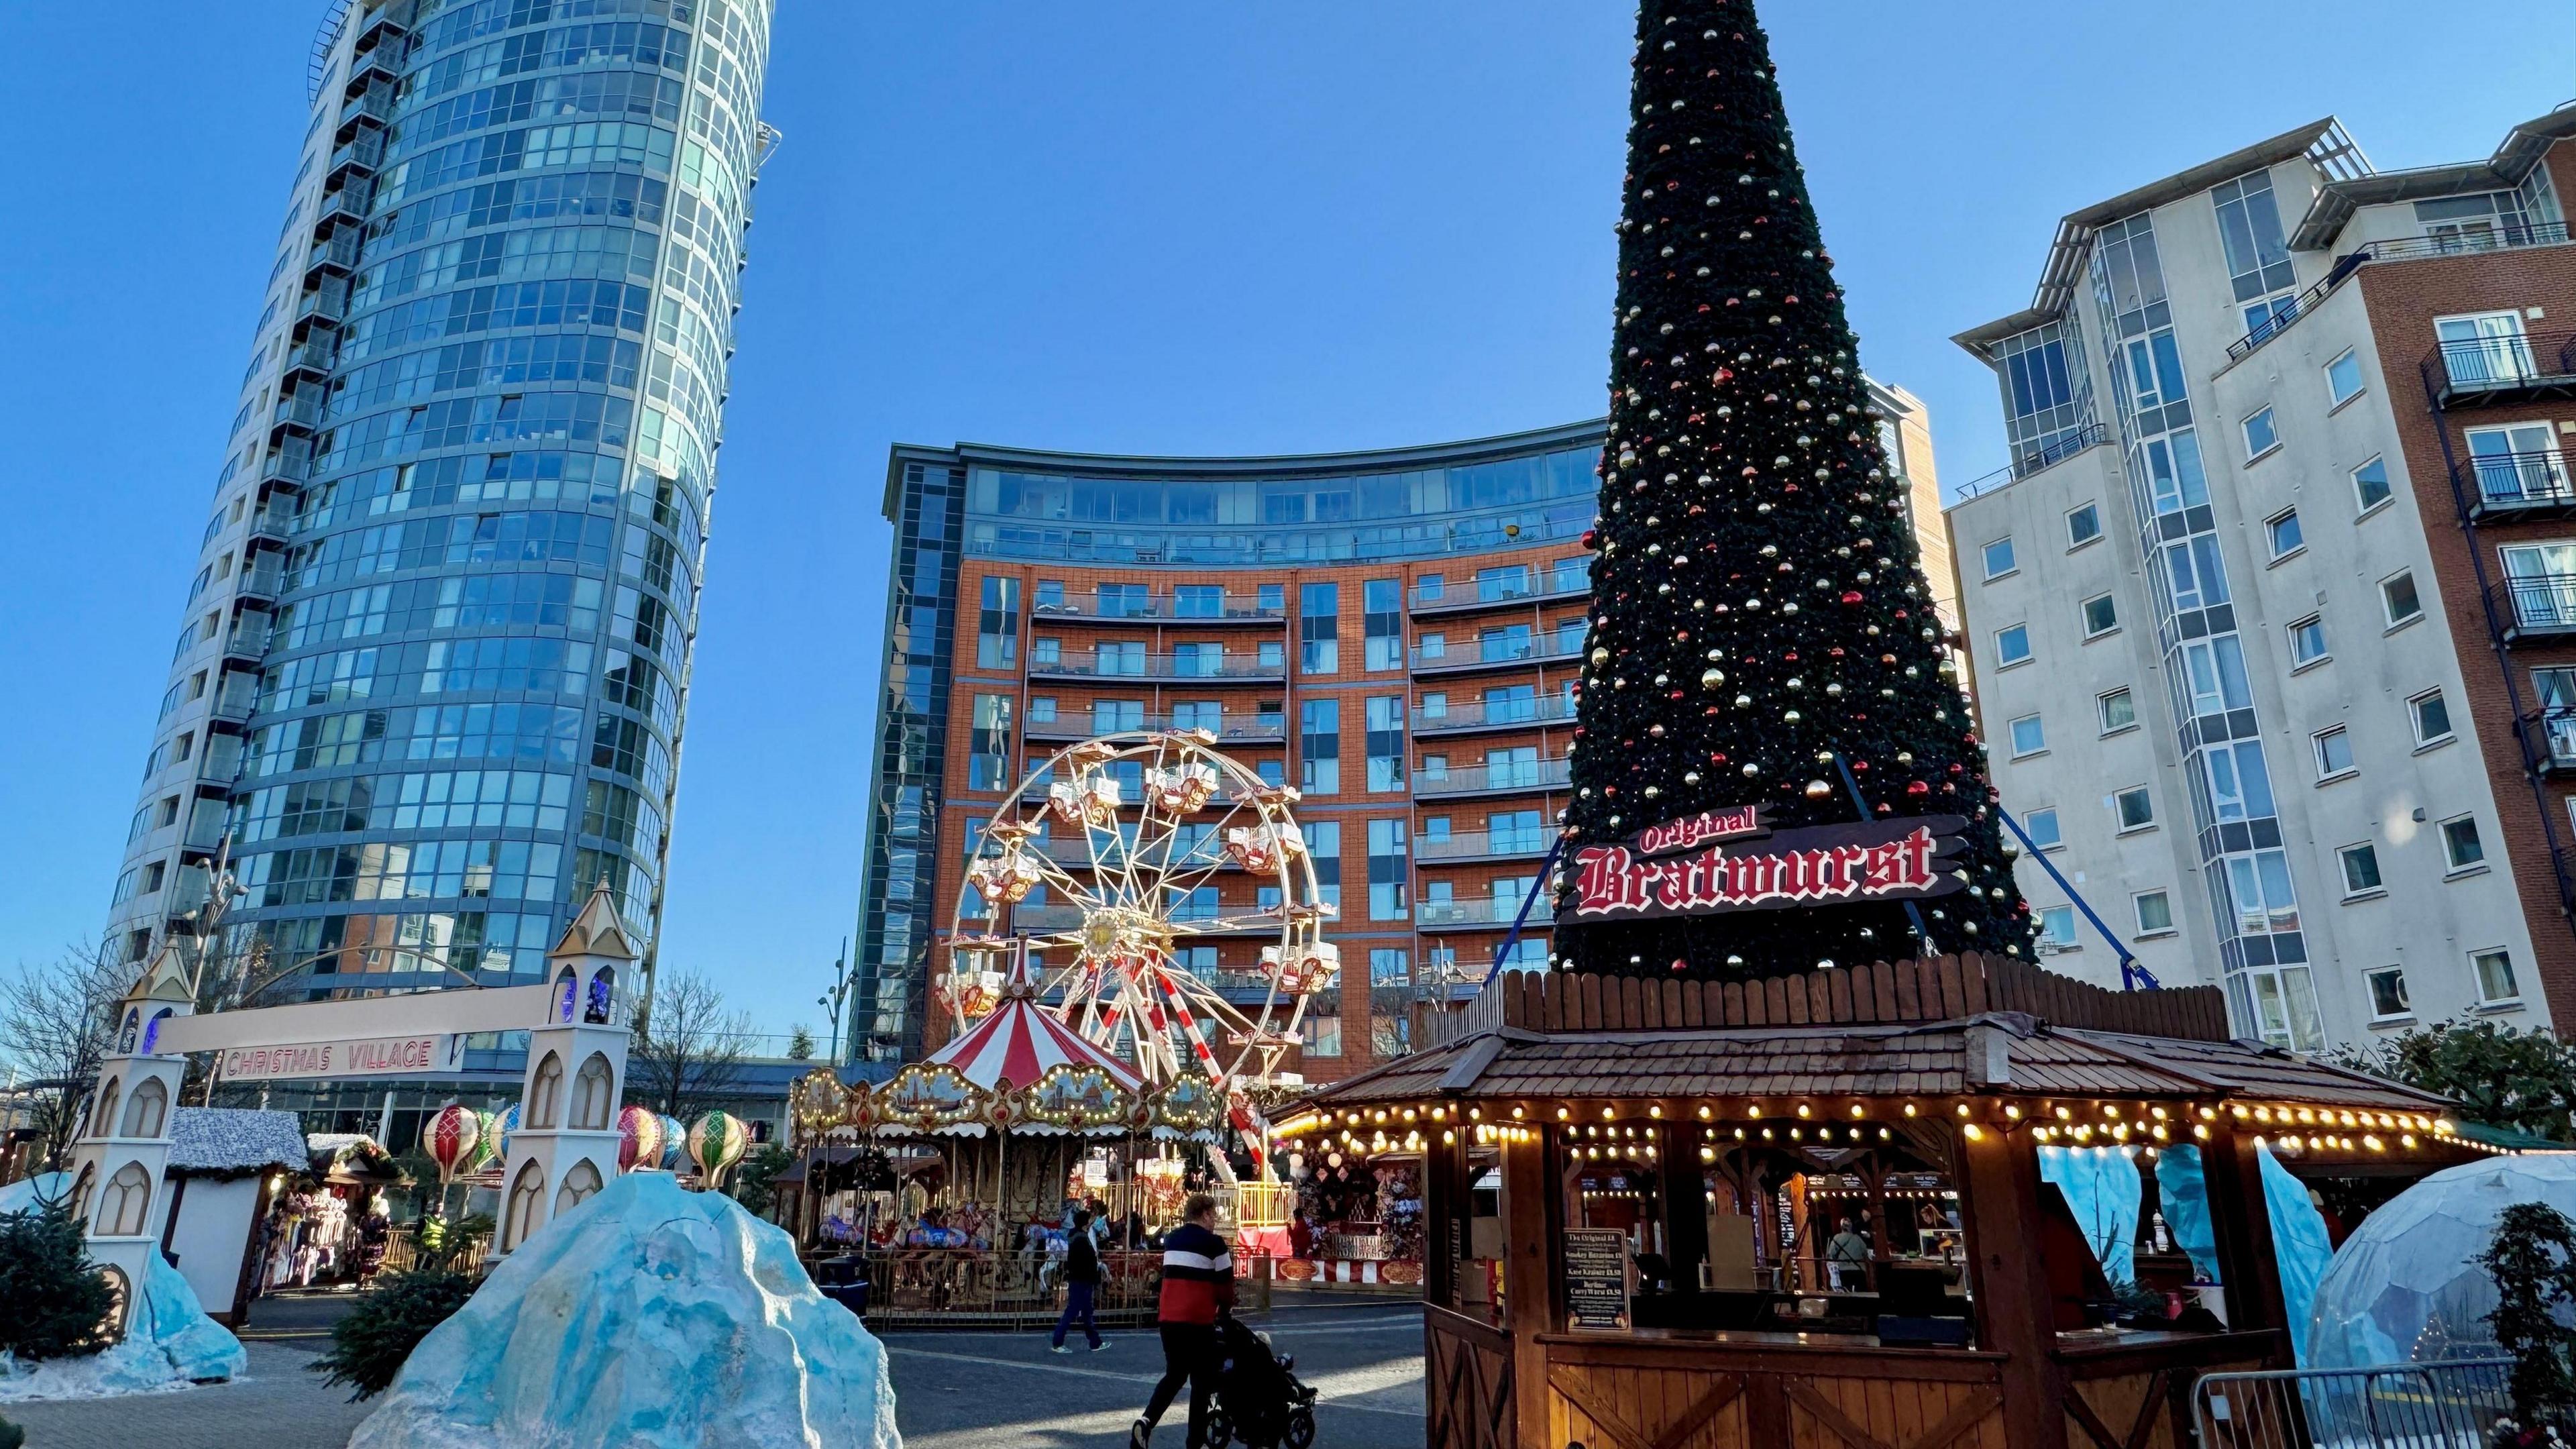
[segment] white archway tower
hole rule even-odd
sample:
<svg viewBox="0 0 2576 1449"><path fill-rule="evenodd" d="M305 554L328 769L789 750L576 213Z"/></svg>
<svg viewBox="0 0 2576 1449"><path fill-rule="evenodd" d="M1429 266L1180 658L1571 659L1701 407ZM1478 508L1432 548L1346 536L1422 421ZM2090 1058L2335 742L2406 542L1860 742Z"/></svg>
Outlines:
<svg viewBox="0 0 2576 1449"><path fill-rule="evenodd" d="M603 879L547 958L548 981L542 1020L532 1023L517 1130L510 1133L504 1165L501 1221L495 1236L495 1257L516 1249L546 1223L618 1176L618 1113L622 1098L634 991L640 986L637 952Z"/></svg>
<svg viewBox="0 0 2576 1449"><path fill-rule="evenodd" d="M90 1258L120 1277L120 1332L130 1328L152 1256L160 1251L161 1228L168 1209L165 1186L171 1109L177 1103L186 1065L185 1056L159 1053L163 1023L194 1012L189 969L177 946L165 943L116 1009L115 1031L100 1067L100 1078L72 1152L74 1206L86 1226Z"/></svg>

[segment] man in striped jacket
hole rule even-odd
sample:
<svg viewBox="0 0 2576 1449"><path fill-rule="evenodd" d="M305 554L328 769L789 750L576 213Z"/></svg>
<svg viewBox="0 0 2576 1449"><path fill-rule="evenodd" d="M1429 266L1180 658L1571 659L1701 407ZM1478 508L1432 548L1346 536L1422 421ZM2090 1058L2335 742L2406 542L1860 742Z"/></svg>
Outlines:
<svg viewBox="0 0 2576 1449"><path fill-rule="evenodd" d="M1207 1405L1221 1362L1216 1324L1219 1314L1234 1304L1233 1264L1227 1242L1213 1230L1216 1200L1205 1193L1191 1195L1184 1204L1183 1222L1164 1237L1158 1320L1167 1369L1131 1430L1130 1449L1146 1449L1150 1435L1186 1379L1190 1386L1187 1449L1203 1449Z"/></svg>

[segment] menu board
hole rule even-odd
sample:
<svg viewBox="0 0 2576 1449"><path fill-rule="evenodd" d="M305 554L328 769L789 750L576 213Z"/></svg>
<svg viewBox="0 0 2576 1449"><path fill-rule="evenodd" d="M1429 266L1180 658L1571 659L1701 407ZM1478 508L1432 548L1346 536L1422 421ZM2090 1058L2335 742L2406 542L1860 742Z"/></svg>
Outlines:
<svg viewBox="0 0 2576 1449"><path fill-rule="evenodd" d="M1567 1229L1564 1234L1564 1272L1568 1327L1575 1330L1620 1330L1630 1326L1629 1263L1625 1233L1616 1229Z"/></svg>

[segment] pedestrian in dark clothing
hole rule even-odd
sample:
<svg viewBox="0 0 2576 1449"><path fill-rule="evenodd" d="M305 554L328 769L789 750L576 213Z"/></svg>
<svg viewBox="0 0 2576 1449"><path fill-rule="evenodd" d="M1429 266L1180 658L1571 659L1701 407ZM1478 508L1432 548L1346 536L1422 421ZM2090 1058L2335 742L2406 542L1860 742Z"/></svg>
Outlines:
<svg viewBox="0 0 2576 1449"><path fill-rule="evenodd" d="M1198 1194L1186 1199L1183 1223L1164 1235L1158 1321L1167 1368L1131 1429L1130 1449L1146 1449L1152 1432L1185 1380L1190 1386L1187 1449L1203 1449L1209 1398L1222 1362L1216 1321L1234 1302L1233 1264L1227 1243L1212 1228L1216 1205L1213 1196Z"/></svg>
<svg viewBox="0 0 2576 1449"><path fill-rule="evenodd" d="M1088 1211L1078 1211L1073 1215L1065 1262L1066 1304L1054 1329L1052 1352L1071 1353L1065 1342L1068 1328L1078 1321L1085 1332L1091 1350L1096 1352L1106 1347L1096 1325L1095 1298L1102 1270L1091 1230L1092 1216Z"/></svg>

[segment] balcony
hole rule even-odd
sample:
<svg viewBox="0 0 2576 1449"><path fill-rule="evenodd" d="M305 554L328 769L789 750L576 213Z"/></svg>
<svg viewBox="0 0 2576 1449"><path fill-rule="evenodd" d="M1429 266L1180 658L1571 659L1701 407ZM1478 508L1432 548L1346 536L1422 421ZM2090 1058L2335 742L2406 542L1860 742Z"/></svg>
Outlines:
<svg viewBox="0 0 2576 1449"><path fill-rule="evenodd" d="M1534 572L1520 577L1480 578L1426 587L1418 583L1409 595L1410 612L1418 616L1441 616L1516 606L1526 606L1584 596L1590 592L1589 572L1583 570L1553 570L1543 574Z"/></svg>
<svg viewBox="0 0 2576 1449"><path fill-rule="evenodd" d="M1416 928L1425 931L1507 929L1520 914L1525 897L1499 896L1490 898L1443 901L1423 900L1416 905L1415 918ZM1553 923L1547 902L1542 900L1530 908L1530 921L1534 926Z"/></svg>
<svg viewBox="0 0 2576 1449"><path fill-rule="evenodd" d="M1060 658L1050 662L1032 661L1028 669L1029 678L1183 680L1209 682L1285 682L1285 660L1265 663L1252 656L1119 653L1096 654L1088 658Z"/></svg>
<svg viewBox="0 0 2576 1449"><path fill-rule="evenodd" d="M2108 441L2105 425L2097 422L2018 453L2010 464L1958 486L1953 495L1953 502L1960 502L1997 491Z"/></svg>
<svg viewBox="0 0 2576 1449"><path fill-rule="evenodd" d="M238 725L248 721L255 709L257 697L257 677L254 673L225 673L210 709L211 718L219 722Z"/></svg>
<svg viewBox="0 0 2576 1449"><path fill-rule="evenodd" d="M1170 920L1190 928L1187 934L1202 936L1277 936L1283 928L1283 919L1276 910L1264 911L1248 905L1237 905L1214 912L1195 912L1185 908L1175 911ZM1078 906L1049 904L1040 906L1021 905L1010 910L1010 925L1021 934L1070 932L1081 928L1084 913Z"/></svg>
<svg viewBox="0 0 2576 1449"><path fill-rule="evenodd" d="M291 438L271 449L264 460L261 477L262 486L273 486L300 491L309 475L312 459L311 445L309 439Z"/></svg>
<svg viewBox="0 0 2576 1449"><path fill-rule="evenodd" d="M2493 617L2502 625L2504 643L2511 644L2527 639L2553 639L2576 635L2576 574L2548 574L2506 578L2489 589Z"/></svg>
<svg viewBox="0 0 2576 1449"><path fill-rule="evenodd" d="M1087 598L1078 596L1035 602L1031 611L1038 619L1073 619L1111 623L1175 624L1190 627L1244 624L1280 626L1287 615L1283 604L1249 603L1236 594L1152 594L1140 592L1102 592Z"/></svg>
<svg viewBox="0 0 2576 1449"><path fill-rule="evenodd" d="M289 386L310 385L317 389L326 383L336 357L336 349L331 338L325 336L310 339L289 349L283 362L282 377Z"/></svg>
<svg viewBox="0 0 2576 1449"><path fill-rule="evenodd" d="M2473 456L2454 466L2453 478L2473 517L2482 522L2576 517L2576 484L2561 453L2551 450Z"/></svg>
<svg viewBox="0 0 2576 1449"><path fill-rule="evenodd" d="M1418 645L1409 652L1415 675L1449 675L1516 668L1578 659L1583 649L1580 640L1552 635L1486 638L1461 642L1457 648L1428 653Z"/></svg>
<svg viewBox="0 0 2576 1449"><path fill-rule="evenodd" d="M274 604L282 591L283 569L279 562L280 554L268 553L261 556L264 561L257 565L244 567L238 575L237 594L243 600L264 605Z"/></svg>
<svg viewBox="0 0 2576 1449"><path fill-rule="evenodd" d="M1570 761L1560 758L1418 772L1413 776L1416 799L1451 798L1533 792L1565 788L1570 776Z"/></svg>
<svg viewBox="0 0 2576 1449"><path fill-rule="evenodd" d="M1444 838L1417 837L1414 848L1415 860L1424 865L1457 864L1543 857L1551 844L1551 832L1535 828L1524 830L1458 832Z"/></svg>
<svg viewBox="0 0 2576 1449"><path fill-rule="evenodd" d="M382 50L398 49L397 43L407 38L413 11L408 3L380 7L371 15L353 43L353 51L361 57Z"/></svg>
<svg viewBox="0 0 2576 1449"><path fill-rule="evenodd" d="M400 77L400 47L380 46L354 57L345 93L354 96L380 87L389 93ZM350 113L344 111L344 122Z"/></svg>
<svg viewBox="0 0 2576 1449"><path fill-rule="evenodd" d="M2441 342L2420 364L2428 387L2442 408L2480 407L2576 397L2576 332L2494 336Z"/></svg>
<svg viewBox="0 0 2576 1449"><path fill-rule="evenodd" d="M338 230L362 228L371 199L372 183L367 181L354 181L349 185L326 192L317 209L315 231L317 240Z"/></svg>
<svg viewBox="0 0 2576 1449"><path fill-rule="evenodd" d="M246 618L229 631L222 646L221 655L227 661L245 661L255 664L264 658L271 632L268 622L263 617L256 620Z"/></svg>
<svg viewBox="0 0 2576 1449"><path fill-rule="evenodd" d="M1030 739L1077 740L1125 730L1184 730L1201 727L1196 718L1181 722L1169 716L1147 716L1134 725L1119 724L1104 729L1098 720L1072 715L1045 721L1028 721L1023 732ZM1282 744L1286 735L1283 717L1226 715L1215 728L1220 745Z"/></svg>
<svg viewBox="0 0 2576 1449"><path fill-rule="evenodd" d="M300 329L309 322L337 329L343 320L347 309L348 287L346 279L327 277L321 285L301 294L292 322Z"/></svg>
<svg viewBox="0 0 2576 1449"><path fill-rule="evenodd" d="M385 146L383 130L367 129L336 149L329 159L325 174L325 188L342 188L354 182L371 180L381 163Z"/></svg>
<svg viewBox="0 0 2576 1449"><path fill-rule="evenodd" d="M2576 774L2576 706L2548 706L2525 714L2518 722L2518 729L2529 764L2538 773L2557 775Z"/></svg>
<svg viewBox="0 0 2576 1449"><path fill-rule="evenodd" d="M1417 708L1412 724L1412 733L1424 737L1475 732L1530 728L1573 721L1577 716L1577 704L1559 692L1530 698L1496 701L1470 700L1449 702L1443 711L1436 714Z"/></svg>
<svg viewBox="0 0 2576 1449"><path fill-rule="evenodd" d="M273 410L271 440L273 444L291 436L309 436L318 431L323 412L322 392L317 388L290 392L279 398Z"/></svg>

